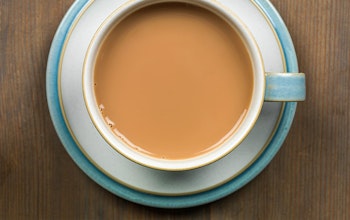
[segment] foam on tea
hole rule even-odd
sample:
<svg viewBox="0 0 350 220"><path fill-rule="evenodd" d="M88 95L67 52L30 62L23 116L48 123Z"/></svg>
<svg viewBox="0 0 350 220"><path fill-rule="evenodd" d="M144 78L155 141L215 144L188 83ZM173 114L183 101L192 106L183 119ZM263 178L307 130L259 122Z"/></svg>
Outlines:
<svg viewBox="0 0 350 220"><path fill-rule="evenodd" d="M95 96L103 117L114 133L132 148L151 156L159 158L176 159L184 159L198 156L212 150L226 140L236 129L244 118L251 101L254 83L251 60L242 40L229 24L211 12L196 6L185 4L176 4L168 3L149 6L132 13L115 26L103 42L96 60L94 72L94 85Z"/></svg>

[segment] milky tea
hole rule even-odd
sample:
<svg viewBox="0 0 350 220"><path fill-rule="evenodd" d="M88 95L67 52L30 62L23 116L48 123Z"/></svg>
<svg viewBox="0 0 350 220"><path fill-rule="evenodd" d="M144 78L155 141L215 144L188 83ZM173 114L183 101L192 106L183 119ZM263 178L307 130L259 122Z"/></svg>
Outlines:
<svg viewBox="0 0 350 220"><path fill-rule="evenodd" d="M140 152L155 158L178 159L187 159L202 155L218 147L230 137L240 125L250 105L254 84L252 63L248 51L240 37L232 27L220 17L209 11L198 6L182 3L163 3L145 7L129 15L125 18L112 29L102 43L97 56L94 69L94 90L96 101L103 117L117 138L121 139L131 148L136 149Z"/></svg>

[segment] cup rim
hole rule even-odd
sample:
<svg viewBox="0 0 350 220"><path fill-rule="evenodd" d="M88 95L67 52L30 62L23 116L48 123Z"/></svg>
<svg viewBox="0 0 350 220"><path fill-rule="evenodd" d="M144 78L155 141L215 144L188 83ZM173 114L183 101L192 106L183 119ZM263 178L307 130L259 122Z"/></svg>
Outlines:
<svg viewBox="0 0 350 220"><path fill-rule="evenodd" d="M138 0L128 2L112 12L100 25L89 44L88 49L85 55L82 78L83 78L83 94L85 105L92 123L103 138L112 148L125 157L134 162L143 166L158 170L175 171L181 171L194 169L208 165L220 159L228 154L236 148L246 137L254 126L260 114L264 101L265 85L264 66L261 54L258 45L253 36L243 22L230 10L220 3L214 0L200 0L190 3L184 0L161 0L147 1ZM144 7L156 4L165 3L172 3L170 2L191 4L205 9L209 11L224 20L239 34L249 53L253 68L254 81L253 92L249 109L242 122L236 130L217 147L206 153L186 159L172 160L168 160L149 156L132 149L126 142L122 137L118 137L111 131L102 118L98 109L94 94L93 81L94 64L101 44L110 31L122 20L130 14Z"/></svg>

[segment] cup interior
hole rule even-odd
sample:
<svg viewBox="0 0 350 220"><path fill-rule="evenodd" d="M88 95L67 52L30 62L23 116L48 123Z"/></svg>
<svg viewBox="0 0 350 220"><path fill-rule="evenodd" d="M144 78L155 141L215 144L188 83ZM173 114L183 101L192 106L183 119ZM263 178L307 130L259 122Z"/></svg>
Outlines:
<svg viewBox="0 0 350 220"><path fill-rule="evenodd" d="M96 32L91 42L85 58L83 71L83 90L85 103L92 122L101 135L110 146L124 156L134 162L150 168L171 171L180 171L198 168L212 163L228 154L238 146L245 138L253 127L260 113L264 101L265 83L264 70L262 58L256 42L248 29L240 19L228 9L216 1L194 1L190 3L183 0L164 0L146 1L138 0L128 2L108 16ZM219 147L214 148L213 150L192 158L175 160L164 159L150 156L131 148L126 137L119 136L112 132L109 126L105 121L102 116L96 100L94 89L94 70L98 54L102 44L110 32L127 16L140 9L154 4L171 3L172 2L195 5L211 12L225 21L238 33L244 43L249 54L253 71L253 90L250 105L239 127L222 142Z"/></svg>

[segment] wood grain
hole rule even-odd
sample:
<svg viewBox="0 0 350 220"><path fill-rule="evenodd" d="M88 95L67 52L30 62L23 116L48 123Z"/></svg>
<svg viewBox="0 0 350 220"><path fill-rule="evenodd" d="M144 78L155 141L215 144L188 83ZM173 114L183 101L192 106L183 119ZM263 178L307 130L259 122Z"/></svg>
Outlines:
<svg viewBox="0 0 350 220"><path fill-rule="evenodd" d="M117 197L108 192L88 178L74 163L65 151L54 130L48 111L45 92L45 74L47 58L52 39L61 19L74 0L16 0L12 1L0 0L0 191L0 219L350 219L350 213L350 64L350 0L344 0L271 0L283 18L293 39L298 56L300 71L307 73L307 100L299 104L292 128L282 148L267 168L255 179L240 190L218 201L203 206L180 210L162 210L137 205Z"/></svg>

